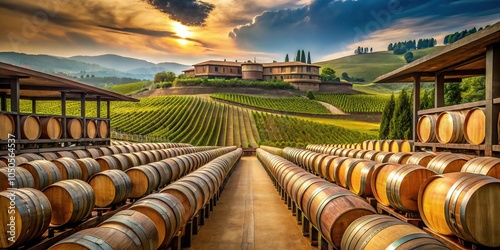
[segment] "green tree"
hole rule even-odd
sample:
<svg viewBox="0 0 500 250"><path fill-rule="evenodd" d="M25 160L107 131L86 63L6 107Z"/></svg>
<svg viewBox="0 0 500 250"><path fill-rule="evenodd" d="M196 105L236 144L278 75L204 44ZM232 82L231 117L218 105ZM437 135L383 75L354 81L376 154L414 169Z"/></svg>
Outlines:
<svg viewBox="0 0 500 250"><path fill-rule="evenodd" d="M307 59L307 63L309 64L313 63L311 61L311 58L310 51L308 51Z"/></svg>
<svg viewBox="0 0 500 250"><path fill-rule="evenodd" d="M155 83L160 82L170 82L174 81L176 77L175 73L171 72L167 72L163 71L164 72L159 72L155 74L154 81Z"/></svg>
<svg viewBox="0 0 500 250"><path fill-rule="evenodd" d="M405 61L408 63L412 62L414 57L413 53L410 51L408 52L406 52L404 56Z"/></svg>
<svg viewBox="0 0 500 250"><path fill-rule="evenodd" d="M462 99L461 95L462 91L460 84L461 83L448 83L446 84L445 85L445 96L444 94L445 102L445 106L455 105L461 103Z"/></svg>
<svg viewBox="0 0 500 250"><path fill-rule="evenodd" d="M333 68L326 67L322 69L320 76L320 80L325 81L334 81L338 79L335 74L335 70L331 69Z"/></svg>
<svg viewBox="0 0 500 250"><path fill-rule="evenodd" d="M300 55L301 57L300 48L297 52L296 56L295 61L300 62L301 60L301 59Z"/></svg>
<svg viewBox="0 0 500 250"><path fill-rule="evenodd" d="M403 89L399 95L395 106L393 116L390 125L389 138L394 139L404 139L406 134L406 136L411 135L412 119L412 113L411 108L410 99L405 89Z"/></svg>
<svg viewBox="0 0 500 250"><path fill-rule="evenodd" d="M391 42L388 46L388 51L392 51L394 48L392 43Z"/></svg>
<svg viewBox="0 0 500 250"><path fill-rule="evenodd" d="M301 56L300 61L304 63L306 63L306 58L304 50L301 51Z"/></svg>
<svg viewBox="0 0 500 250"><path fill-rule="evenodd" d="M287 54L286 53L285 62L289 62L289 55Z"/></svg>
<svg viewBox="0 0 500 250"><path fill-rule="evenodd" d="M310 90L308 90L306 94L306 97L311 100L314 100L315 98L315 97L314 93Z"/></svg>
<svg viewBox="0 0 500 250"><path fill-rule="evenodd" d="M341 78L347 81L350 81L350 78L347 72L343 72L341 75Z"/></svg>
<svg viewBox="0 0 500 250"><path fill-rule="evenodd" d="M394 94L392 94L390 99L386 104L385 106L382 114L382 118L379 131L379 139L389 139L390 125L392 119L393 113L394 115L395 101Z"/></svg>
<svg viewBox="0 0 500 250"><path fill-rule="evenodd" d="M466 103L484 100L485 98L485 78L484 76L480 76L478 77L474 77L463 79L461 85L462 91L462 103Z"/></svg>

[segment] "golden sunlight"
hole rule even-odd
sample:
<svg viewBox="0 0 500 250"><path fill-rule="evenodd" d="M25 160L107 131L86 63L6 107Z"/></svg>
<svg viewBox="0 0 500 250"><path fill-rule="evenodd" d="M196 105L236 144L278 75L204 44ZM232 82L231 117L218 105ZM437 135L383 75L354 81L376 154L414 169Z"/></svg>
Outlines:
<svg viewBox="0 0 500 250"><path fill-rule="evenodd" d="M193 34L189 31L188 27L178 22L174 22L173 25L174 30L176 33L176 35L182 38L187 38L191 36Z"/></svg>

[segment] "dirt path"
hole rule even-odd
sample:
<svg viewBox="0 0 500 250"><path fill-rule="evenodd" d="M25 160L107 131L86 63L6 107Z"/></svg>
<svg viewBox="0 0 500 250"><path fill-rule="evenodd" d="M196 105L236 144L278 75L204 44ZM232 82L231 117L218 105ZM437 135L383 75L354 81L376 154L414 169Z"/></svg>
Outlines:
<svg viewBox="0 0 500 250"><path fill-rule="evenodd" d="M320 101L316 101L325 107L333 114L345 114L345 113L341 111L341 110L334 106L328 103Z"/></svg>

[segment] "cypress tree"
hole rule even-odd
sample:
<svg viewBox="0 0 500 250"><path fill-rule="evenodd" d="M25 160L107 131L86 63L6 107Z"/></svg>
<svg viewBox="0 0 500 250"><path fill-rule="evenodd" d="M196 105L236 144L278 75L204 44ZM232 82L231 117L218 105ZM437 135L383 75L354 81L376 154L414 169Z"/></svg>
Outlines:
<svg viewBox="0 0 500 250"><path fill-rule="evenodd" d="M444 94L445 102L445 106L460 104L462 100L461 94L462 90L460 84L461 83L449 83L445 85L445 96Z"/></svg>
<svg viewBox="0 0 500 250"><path fill-rule="evenodd" d="M403 139L405 135L409 132L411 135L412 116L409 98L407 92L403 89L399 95L395 107L392 119L390 125L389 138L394 139Z"/></svg>
<svg viewBox="0 0 500 250"><path fill-rule="evenodd" d="M392 94L390 99L386 104L383 111L381 123L379 131L379 139L387 139L389 138L390 126L391 121L394 111L395 105L395 101L394 94Z"/></svg>
<svg viewBox="0 0 500 250"><path fill-rule="evenodd" d="M311 58L310 51L308 51L307 59L307 63L310 64L311 64Z"/></svg>
<svg viewBox="0 0 500 250"><path fill-rule="evenodd" d="M286 53L285 62L289 62L289 55L287 54Z"/></svg>
<svg viewBox="0 0 500 250"><path fill-rule="evenodd" d="M297 52L296 56L295 61L300 62L301 61L300 54L301 56L300 52L300 48Z"/></svg>
<svg viewBox="0 0 500 250"><path fill-rule="evenodd" d="M306 63L306 58L304 50L301 51L301 56L300 61L304 63Z"/></svg>

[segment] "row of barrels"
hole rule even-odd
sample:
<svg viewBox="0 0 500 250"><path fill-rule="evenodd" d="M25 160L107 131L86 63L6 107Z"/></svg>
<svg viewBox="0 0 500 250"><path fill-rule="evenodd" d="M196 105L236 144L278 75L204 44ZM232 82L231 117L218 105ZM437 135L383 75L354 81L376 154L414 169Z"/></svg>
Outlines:
<svg viewBox="0 0 500 250"><path fill-rule="evenodd" d="M481 174L464 172L453 172L440 175L432 169L417 164L381 163L373 160L323 154L301 149L286 148L282 151L284 157L325 179L343 187L360 196L373 196L381 204L395 208L396 210L419 214L426 225L435 232L445 235L454 235L467 241L490 247L500 247L499 228L500 218L494 215L500 208L500 181L493 177ZM440 154L444 158L455 154ZM437 160L435 166L447 160ZM414 153L411 157L415 156L420 153Z"/></svg>
<svg viewBox="0 0 500 250"><path fill-rule="evenodd" d="M309 220L318 230L328 243L338 249L395 249L400 247L409 246L413 249L428 247L439 249L447 249L441 243L416 227L409 225L388 216L377 215L375 210L365 200L341 187L314 175L282 157L269 153L262 149L257 149L257 155L261 163L265 166L281 187L302 211Z"/></svg>
<svg viewBox="0 0 500 250"><path fill-rule="evenodd" d="M500 158L492 157L478 157L473 155L445 152L403 152L395 153L372 150L372 151L326 147L319 145L309 145L305 148L311 151L325 154L329 154L337 156L366 159L384 163L413 164L420 165L432 170L438 174L457 172L466 172L487 175L495 178L500 179Z"/></svg>
<svg viewBox="0 0 500 250"><path fill-rule="evenodd" d="M47 139L55 140L60 139L63 135L63 126L61 118L52 116L46 117L42 117L30 115L24 115L20 117L21 138L30 140ZM84 124L82 119L78 118L68 118L66 121L67 138L76 139L81 139L82 137L94 139L97 138L108 138L109 136L108 122L106 120L90 119L86 119ZM13 117L8 114L0 114L0 124L3 128L0 134L0 140L7 140L9 134L15 134L16 127ZM84 136L84 125L86 130L86 134Z"/></svg>
<svg viewBox="0 0 500 250"><path fill-rule="evenodd" d="M412 152L413 146L413 141L409 140L366 140L361 143L351 144L335 144L313 145L309 146L318 146L334 148L355 149L369 150L373 150L389 152L397 153L398 152Z"/></svg>
<svg viewBox="0 0 500 250"><path fill-rule="evenodd" d="M73 248L98 249L137 249L150 250L167 248L176 233L181 230L194 215L210 201L221 187L226 176L242 155L242 149L232 149L234 150L211 161L202 167L168 186L157 193L149 195L141 199L128 209L118 213L95 228L83 230L55 244L49 249L68 249Z"/></svg>
<svg viewBox="0 0 500 250"><path fill-rule="evenodd" d="M477 145L484 143L486 131L486 121L485 108L474 108L469 110L450 111L446 111L439 114L430 114L421 116L418 121L417 126L417 136L421 142L438 142L443 144L450 143L466 143Z"/></svg>
<svg viewBox="0 0 500 250"><path fill-rule="evenodd" d="M1 219L1 223L9 221L8 204L11 200L15 204L12 209L16 215L15 223L17 240L12 241L2 240L0 248L18 246L25 243L24 239L32 239L24 236L34 231L40 234L34 238L40 237L47 229L49 225L56 226L69 226L74 225L89 217L94 207L107 207L125 202L129 198L140 198L183 176L218 157L236 149L236 147L227 147L183 155L135 167L130 169L147 169L151 172L145 172L141 175L134 171L108 170L96 173L87 182L76 179L61 180L56 168L52 168L52 173L57 173L48 179L55 182L41 189L42 192L31 188L10 189L0 193L0 199L4 200ZM26 190L37 197L26 198L21 196L12 198L9 194L12 190L22 192ZM34 220L43 222L33 224Z"/></svg>

